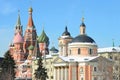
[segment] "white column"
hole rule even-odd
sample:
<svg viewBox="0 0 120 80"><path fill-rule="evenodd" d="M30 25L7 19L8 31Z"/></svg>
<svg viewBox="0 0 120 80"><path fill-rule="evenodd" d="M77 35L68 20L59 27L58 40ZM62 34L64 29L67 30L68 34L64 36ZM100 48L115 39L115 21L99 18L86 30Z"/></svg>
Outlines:
<svg viewBox="0 0 120 80"><path fill-rule="evenodd" d="M63 67L61 67L61 80L65 80L63 78Z"/></svg>
<svg viewBox="0 0 120 80"><path fill-rule="evenodd" d="M68 70L66 66L65 69L65 80L68 80Z"/></svg>
<svg viewBox="0 0 120 80"><path fill-rule="evenodd" d="M61 80L61 68L59 66L59 80Z"/></svg>
<svg viewBox="0 0 120 80"><path fill-rule="evenodd" d="M53 77L54 75L54 80L57 80L57 68L54 68L54 74Z"/></svg>
<svg viewBox="0 0 120 80"><path fill-rule="evenodd" d="M59 78L56 80L61 80L61 70L59 66L57 71L58 75L57 77Z"/></svg>

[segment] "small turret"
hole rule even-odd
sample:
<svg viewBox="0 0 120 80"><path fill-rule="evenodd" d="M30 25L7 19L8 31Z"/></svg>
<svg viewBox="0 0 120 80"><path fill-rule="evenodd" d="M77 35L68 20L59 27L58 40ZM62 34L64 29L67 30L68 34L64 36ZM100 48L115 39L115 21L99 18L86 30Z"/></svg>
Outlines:
<svg viewBox="0 0 120 80"><path fill-rule="evenodd" d="M85 35L87 33L85 32L86 30L85 31L86 28L86 27L84 23L84 18L82 18L82 24L80 26L80 35Z"/></svg>
<svg viewBox="0 0 120 80"><path fill-rule="evenodd" d="M43 29L42 33L38 38L38 40L40 48L40 52L44 55L45 54L49 54L48 45L49 47L49 39L45 32L44 31Z"/></svg>
<svg viewBox="0 0 120 80"><path fill-rule="evenodd" d="M62 35L58 40L59 40L59 51L61 56L67 56L68 54L68 45L72 40L73 39L70 34L70 31L69 33L66 25L65 30Z"/></svg>

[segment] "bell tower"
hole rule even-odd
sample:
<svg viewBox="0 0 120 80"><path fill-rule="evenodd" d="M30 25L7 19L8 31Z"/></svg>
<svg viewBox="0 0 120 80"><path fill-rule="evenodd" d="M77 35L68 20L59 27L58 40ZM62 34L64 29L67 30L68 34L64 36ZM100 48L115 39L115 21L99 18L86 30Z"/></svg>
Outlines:
<svg viewBox="0 0 120 80"><path fill-rule="evenodd" d="M31 6L29 9L29 15L27 27L25 31L24 38L24 43L23 48L24 46L24 52L27 53L28 53L28 47L32 45L33 46L35 46L36 39L37 35L35 27L33 20L32 15L33 10Z"/></svg>
<svg viewBox="0 0 120 80"><path fill-rule="evenodd" d="M72 40L73 39L68 31L67 27L66 25L65 30L62 35L63 36L59 37L58 42L59 40L59 51L61 56L68 56L68 42L69 44Z"/></svg>

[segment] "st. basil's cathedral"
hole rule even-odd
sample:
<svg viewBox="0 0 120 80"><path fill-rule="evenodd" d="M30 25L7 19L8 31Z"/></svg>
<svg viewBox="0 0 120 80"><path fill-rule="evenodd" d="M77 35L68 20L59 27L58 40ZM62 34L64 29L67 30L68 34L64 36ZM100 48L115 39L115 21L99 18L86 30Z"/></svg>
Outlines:
<svg viewBox="0 0 120 80"><path fill-rule="evenodd" d="M16 78L19 79L20 77L20 79L24 78L23 79L27 77L27 79L31 79L32 77L32 60L34 60L37 56L41 55L40 52L42 52L42 55L46 55L44 53L48 54L49 50L48 52L49 39L44 31L45 30L43 30L41 35L39 36L37 36L36 30L33 20L32 15L33 9L31 8L29 8L29 16L27 25L24 35L23 34L23 27L21 23L20 16L20 14L18 14L18 16L17 23L15 27L15 31L13 41L10 46L10 52L14 59L16 63L16 67L17 67L15 71L16 71ZM25 64L27 64L27 69L26 66L22 66Z"/></svg>

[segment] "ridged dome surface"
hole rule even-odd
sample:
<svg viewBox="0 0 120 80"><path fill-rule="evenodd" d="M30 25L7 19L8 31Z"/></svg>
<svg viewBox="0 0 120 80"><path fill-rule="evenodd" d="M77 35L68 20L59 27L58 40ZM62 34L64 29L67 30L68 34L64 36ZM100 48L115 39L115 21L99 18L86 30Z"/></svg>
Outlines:
<svg viewBox="0 0 120 80"><path fill-rule="evenodd" d="M28 48L28 50L33 50L34 48L33 44L32 46L31 44Z"/></svg>
<svg viewBox="0 0 120 80"><path fill-rule="evenodd" d="M77 42L90 43L95 43L95 41L90 37L86 35L79 35L73 39L72 42Z"/></svg>
<svg viewBox="0 0 120 80"><path fill-rule="evenodd" d="M40 43L44 43L44 42L48 44L49 46L49 39L45 32L44 31L43 29L42 33L38 38L38 42Z"/></svg>

